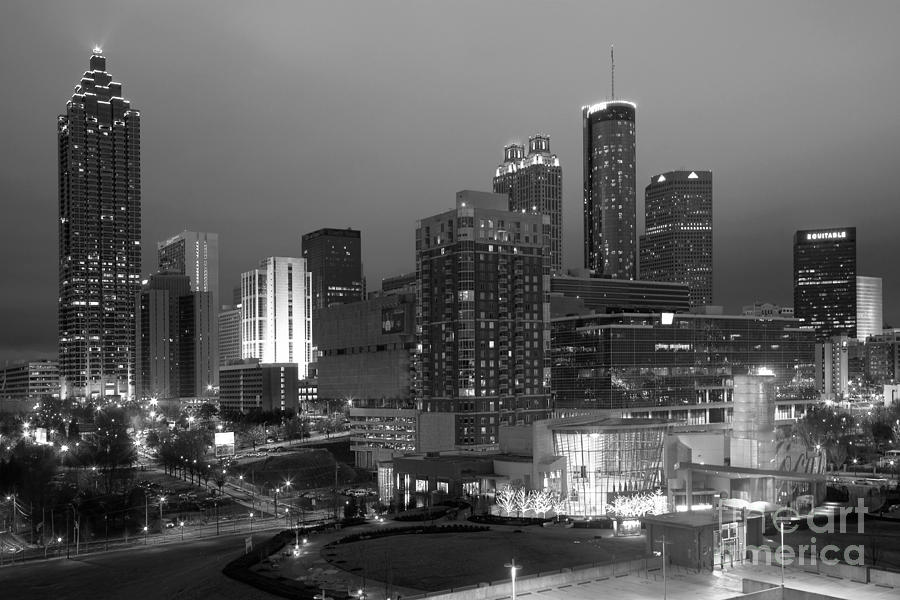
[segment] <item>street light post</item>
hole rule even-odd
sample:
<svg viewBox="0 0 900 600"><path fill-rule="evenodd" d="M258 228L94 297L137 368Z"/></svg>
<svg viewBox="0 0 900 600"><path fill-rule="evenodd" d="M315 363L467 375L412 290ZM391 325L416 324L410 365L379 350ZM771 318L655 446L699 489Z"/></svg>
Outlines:
<svg viewBox="0 0 900 600"><path fill-rule="evenodd" d="M654 554L658 556L661 555L662 561L662 565L664 584L664 600L667 598L667 567L666 546L671 542L667 542L665 536L662 536L659 542L662 548L661 552L654 552Z"/></svg>
<svg viewBox="0 0 900 600"><path fill-rule="evenodd" d="M781 547L780 546L781 561L781 587L784 588L784 525L784 521L779 519L778 523L779 527Z"/></svg>
<svg viewBox="0 0 900 600"><path fill-rule="evenodd" d="M511 573L511 600L516 600L516 574L517 570L521 568L521 565L516 565L514 557L510 563L506 563L504 566L510 569Z"/></svg>
<svg viewBox="0 0 900 600"><path fill-rule="evenodd" d="M183 543L184 539L184 525L185 525L184 521L180 521L179 526L180 524L181 536L181 540Z"/></svg>

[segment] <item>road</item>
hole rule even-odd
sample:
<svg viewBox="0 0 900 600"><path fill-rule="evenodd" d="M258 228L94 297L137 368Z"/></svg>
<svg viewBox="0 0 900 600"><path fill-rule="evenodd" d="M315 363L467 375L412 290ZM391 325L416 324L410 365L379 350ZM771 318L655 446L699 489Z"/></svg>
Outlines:
<svg viewBox="0 0 900 600"><path fill-rule="evenodd" d="M116 599L141 600L161 599L180 600L215 598L225 600L273 600L277 597L225 577L221 571L228 562L243 553L245 535L231 535L175 544L95 554L69 560L65 558L0 568L0 586L3 598L61 600L90 598L94 600ZM253 534L254 544L272 536L271 532Z"/></svg>

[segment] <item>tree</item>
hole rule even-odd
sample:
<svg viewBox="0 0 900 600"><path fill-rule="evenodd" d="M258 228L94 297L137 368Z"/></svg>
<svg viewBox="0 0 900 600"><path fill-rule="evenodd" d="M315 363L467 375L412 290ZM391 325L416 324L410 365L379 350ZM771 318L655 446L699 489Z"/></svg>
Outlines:
<svg viewBox="0 0 900 600"><path fill-rule="evenodd" d="M794 433L806 444L809 449L824 453L825 457L838 468L846 460L848 436L854 425L853 417L848 413L829 407L811 407L803 418L796 423Z"/></svg>
<svg viewBox="0 0 900 600"><path fill-rule="evenodd" d="M523 513L527 512L530 507L530 496L524 488L520 487L516 489L513 499L517 515L517 517L521 517Z"/></svg>
<svg viewBox="0 0 900 600"><path fill-rule="evenodd" d="M219 414L219 410L214 404L206 402L207 403L203 403L197 411L197 417L204 421L208 421L214 418Z"/></svg>
<svg viewBox="0 0 900 600"><path fill-rule="evenodd" d="M254 425L245 429L241 434L241 438L244 445L251 444L254 450L255 450L258 444L265 443L266 437L265 428L261 425Z"/></svg>
<svg viewBox="0 0 900 600"><path fill-rule="evenodd" d="M517 508L516 498L517 490L508 485L496 491L495 498L495 502L502 512L505 512L507 516L511 516L512 511Z"/></svg>
<svg viewBox="0 0 900 600"><path fill-rule="evenodd" d="M545 518L547 512L553 508L553 492L548 489L544 489L540 490L533 490L531 493L531 499L530 503L531 507L536 513L540 514L541 518Z"/></svg>
<svg viewBox="0 0 900 600"><path fill-rule="evenodd" d="M126 469L130 469L136 458L136 452L134 442L127 433L128 421L126 413L123 409L109 406L95 413L95 422L97 433L96 462L101 471L105 476L105 480L107 493L112 493L114 481L121 479L126 475Z"/></svg>
<svg viewBox="0 0 900 600"><path fill-rule="evenodd" d="M560 517L568 502L568 498L558 493L554 492L551 496L551 509L557 517Z"/></svg>

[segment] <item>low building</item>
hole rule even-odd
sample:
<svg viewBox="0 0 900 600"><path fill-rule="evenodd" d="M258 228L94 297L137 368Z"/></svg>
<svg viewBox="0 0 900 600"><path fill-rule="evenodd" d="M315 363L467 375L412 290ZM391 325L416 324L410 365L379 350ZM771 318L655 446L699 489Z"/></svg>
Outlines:
<svg viewBox="0 0 900 600"><path fill-rule="evenodd" d="M760 526L753 521L748 521L745 512L731 510L723 510L717 512L673 513L646 516L641 519L646 528L646 550L648 555L665 554L667 563L688 568L697 572L712 571L714 567L733 566L744 561L745 551L748 545L758 547L761 543ZM757 514L756 519L762 518Z"/></svg>
<svg viewBox="0 0 900 600"><path fill-rule="evenodd" d="M794 307L785 307L772 303L756 301L751 305L744 305L742 308L742 313L744 316L767 317L781 317L794 318Z"/></svg>
<svg viewBox="0 0 900 600"><path fill-rule="evenodd" d="M261 363L255 359L245 359L238 363L220 367L219 374L220 385L219 406L222 411L237 411L244 413L253 411L276 412L292 411L296 415L299 409L298 394L298 365L294 363Z"/></svg>
<svg viewBox="0 0 900 600"><path fill-rule="evenodd" d="M303 414L310 412L312 406L316 405L318 400L318 380L314 378L307 378L298 381L298 398L300 406L300 410Z"/></svg>
<svg viewBox="0 0 900 600"><path fill-rule="evenodd" d="M59 367L57 361L41 360L6 367L0 370L0 412L13 412L27 408L44 397L59 397L60 391L60 380Z"/></svg>

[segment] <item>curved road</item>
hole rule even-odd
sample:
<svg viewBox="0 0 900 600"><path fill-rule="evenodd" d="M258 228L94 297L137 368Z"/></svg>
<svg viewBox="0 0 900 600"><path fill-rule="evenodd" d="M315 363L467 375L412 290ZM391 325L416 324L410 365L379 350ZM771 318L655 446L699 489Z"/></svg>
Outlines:
<svg viewBox="0 0 900 600"><path fill-rule="evenodd" d="M277 597L225 577L221 571L228 562L243 553L245 535L230 535L175 544L164 545L94 554L72 559L56 559L0 568L0 586L3 598L61 600L104 599L152 600L165 599L179 600L215 598L225 600L273 600ZM254 544L270 537L271 533L253 533Z"/></svg>

